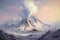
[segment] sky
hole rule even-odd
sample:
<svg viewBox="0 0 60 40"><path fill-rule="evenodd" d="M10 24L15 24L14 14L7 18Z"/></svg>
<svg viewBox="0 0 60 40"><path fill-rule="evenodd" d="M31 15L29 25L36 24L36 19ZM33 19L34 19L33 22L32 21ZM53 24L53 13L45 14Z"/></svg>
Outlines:
<svg viewBox="0 0 60 40"><path fill-rule="evenodd" d="M38 18L44 22L46 23L50 23L58 21L60 21L60 17L59 19L60 15L60 0L0 0L0 23L2 23L7 20L10 19L14 19L14 20L27 18L28 17L31 15L34 15L38 17L36 18Z"/></svg>

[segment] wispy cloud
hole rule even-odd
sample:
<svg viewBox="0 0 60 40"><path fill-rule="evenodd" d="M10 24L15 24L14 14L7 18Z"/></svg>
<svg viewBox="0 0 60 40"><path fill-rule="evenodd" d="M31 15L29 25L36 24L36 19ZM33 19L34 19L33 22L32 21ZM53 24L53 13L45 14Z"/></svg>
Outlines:
<svg viewBox="0 0 60 40"><path fill-rule="evenodd" d="M14 18L14 19L18 19L22 17L22 18L27 18L29 16L30 13L35 13L41 17L38 17L45 21L45 19L47 20L50 20L50 19L56 18L56 19L59 19L58 16L60 17L60 14L59 14L60 13L59 11L60 10L60 8L56 7L57 5L59 5L60 3L59 3L60 1L57 0L0 0L0 23L2 20L7 20L7 19ZM55 14L55 16L52 17L51 15L54 15ZM58 13L58 15L56 15ZM49 16L48 18L47 16ZM57 18L55 16L57 16ZM49 18L50 16L51 18ZM31 5L30 5L31 2ZM46 18L43 18L46 17ZM29 3L27 4L27 3ZM30 7L30 6L32 6ZM36 6L38 6L36 7ZM37 12L36 11L37 10ZM55 13L53 14L53 13ZM45 16L43 17L43 16ZM25 3L26 3L26 4ZM55 6L56 5L56 6ZM35 7L34 7L35 6ZM32 8L31 8L32 7ZM38 8L37 7L38 7ZM58 9L57 8L58 8ZM51 14L51 15L50 14ZM55 19L54 20L55 20Z"/></svg>
<svg viewBox="0 0 60 40"><path fill-rule="evenodd" d="M18 17L19 18L19 17L24 19L24 18L27 18L30 15L30 13L35 13L37 11L37 7L35 7L34 1L31 1L31 0L30 1L29 0L27 1L27 0L3 0L3 1L1 1L0 5L2 6L0 7L1 9L0 9L0 14L1 16L0 16L1 20L0 21L2 20L7 20L7 19L13 18L16 19ZM27 5L26 3L28 3ZM29 3L28 3L29 2ZM32 4L31 4L32 3ZM2 17L2 18L1 18ZM16 18L15 17L16 17Z"/></svg>

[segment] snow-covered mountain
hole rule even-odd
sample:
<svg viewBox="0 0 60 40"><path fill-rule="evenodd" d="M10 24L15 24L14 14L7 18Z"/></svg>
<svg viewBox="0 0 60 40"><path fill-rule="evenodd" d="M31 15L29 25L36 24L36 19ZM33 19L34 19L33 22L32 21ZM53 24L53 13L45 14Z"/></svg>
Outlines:
<svg viewBox="0 0 60 40"><path fill-rule="evenodd" d="M30 37L41 37L41 35L42 35L49 31L55 31L59 29L60 29L59 25L60 27L60 23L52 25L54 24L51 25L46 23L45 23L37 18L36 16L32 16L26 19L20 20L22 21L16 20L12 20L12 19L5 22L4 24L0 25L0 29L1 29L5 32L9 34L11 34L19 36L28 36L33 35Z"/></svg>
<svg viewBox="0 0 60 40"><path fill-rule="evenodd" d="M22 36L26 36L32 35L36 36L34 35L38 36L37 35L41 35L48 31L47 28L48 27L50 27L50 25L42 22L42 21L37 18L35 17L37 16L32 16L26 19L20 20L22 21L17 20L13 20L13 19L7 21L1 26L2 28L1 29L9 34L19 35ZM38 34L38 33L39 33L40 34Z"/></svg>

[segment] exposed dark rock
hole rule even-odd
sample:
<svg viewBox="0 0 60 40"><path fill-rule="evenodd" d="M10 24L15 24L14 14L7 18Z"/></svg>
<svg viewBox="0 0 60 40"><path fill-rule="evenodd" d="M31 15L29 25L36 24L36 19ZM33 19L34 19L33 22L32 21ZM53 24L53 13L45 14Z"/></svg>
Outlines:
<svg viewBox="0 0 60 40"><path fill-rule="evenodd" d="M51 32L42 36L42 37L38 39L41 40L60 40L60 30L58 30L54 32Z"/></svg>
<svg viewBox="0 0 60 40"><path fill-rule="evenodd" d="M35 32L39 30L34 29L31 31Z"/></svg>
<svg viewBox="0 0 60 40"><path fill-rule="evenodd" d="M1 29L0 34L0 40L18 40L18 38L14 37L14 35L9 35L6 33L4 33ZM19 39L19 40L20 40L21 39Z"/></svg>

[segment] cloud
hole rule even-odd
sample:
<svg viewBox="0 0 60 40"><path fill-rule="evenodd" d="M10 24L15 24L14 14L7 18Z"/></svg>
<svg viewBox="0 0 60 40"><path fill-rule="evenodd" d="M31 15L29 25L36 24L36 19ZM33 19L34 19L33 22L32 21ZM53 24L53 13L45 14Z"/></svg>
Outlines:
<svg viewBox="0 0 60 40"><path fill-rule="evenodd" d="M1 3L0 3L0 7L1 9L0 9L0 22L4 20L10 19L13 18L13 19L18 19L19 18L20 19L21 17L23 18L24 16L27 17L27 16L29 12L28 12L28 9L25 7L23 0L3 0L3 1L0 1ZM21 14L22 13L22 14ZM20 15L21 15L21 16Z"/></svg>
<svg viewBox="0 0 60 40"><path fill-rule="evenodd" d="M35 4L34 1L26 1L25 4L29 10L30 11L30 15L31 15L37 12L38 8Z"/></svg>
<svg viewBox="0 0 60 40"><path fill-rule="evenodd" d="M54 22L55 18L60 20L58 17L60 17L60 15L59 14L60 12L59 11L60 9L59 6L57 7L56 6L59 5L60 3L59 3L60 1L57 0L0 0L0 23L2 20L6 20L11 18L15 19L15 20L18 19L22 17L24 19L24 18L27 18L30 15L31 12L33 14L33 13L36 13L37 16L41 16L39 18L41 18L41 20L46 21L47 22L48 20L53 20ZM56 15L58 13L58 15ZM51 14L51 15L50 15ZM54 14L55 14L55 15ZM54 15L54 16L53 15ZM57 17L56 17L57 16ZM51 18L50 18L51 17Z"/></svg>
<svg viewBox="0 0 60 40"><path fill-rule="evenodd" d="M4 1L0 1L1 2L0 5L0 23L4 21L13 17L16 19L15 17L19 17L17 15L20 11L19 7L18 9L19 4L18 6L19 2L15 0L2 0Z"/></svg>
<svg viewBox="0 0 60 40"><path fill-rule="evenodd" d="M1 6L0 8L2 8L0 9L0 19L2 19L0 20L1 21L1 20L6 20L11 18L13 18L13 19L22 18L22 19L28 18L29 15L37 12L37 6L35 4L34 1L32 1L30 0L30 1L29 0L28 1L27 0L26 1L25 0L3 0L3 1L1 1L0 6ZM29 2L29 3L28 2ZM28 3L28 4L27 3ZM32 4L31 4L32 3ZM2 18L1 18L2 17Z"/></svg>

